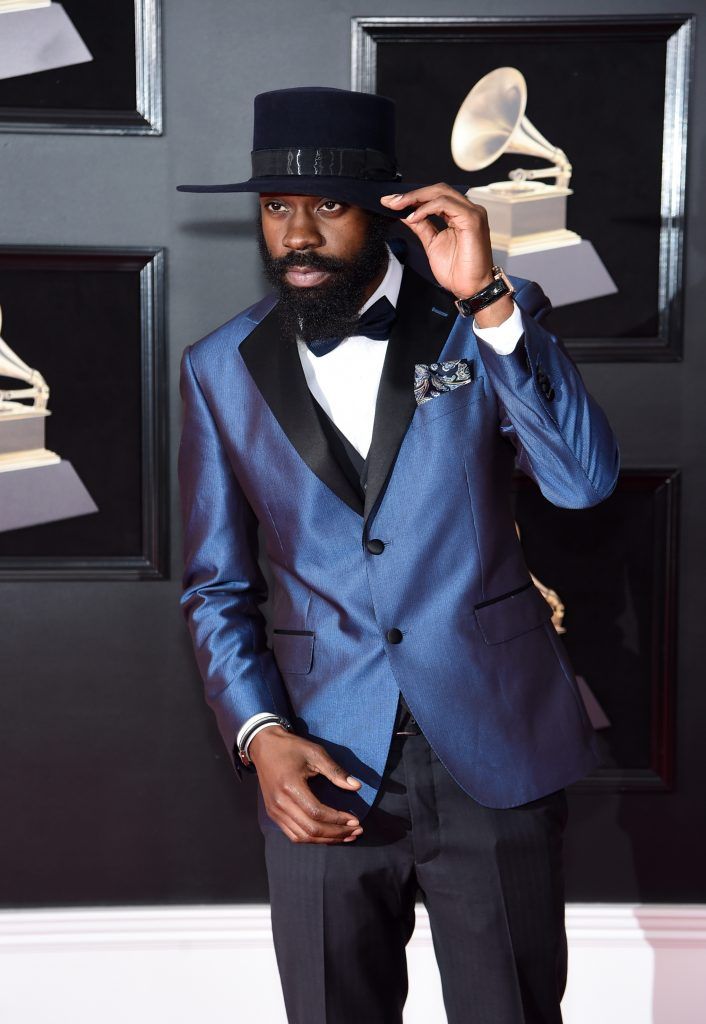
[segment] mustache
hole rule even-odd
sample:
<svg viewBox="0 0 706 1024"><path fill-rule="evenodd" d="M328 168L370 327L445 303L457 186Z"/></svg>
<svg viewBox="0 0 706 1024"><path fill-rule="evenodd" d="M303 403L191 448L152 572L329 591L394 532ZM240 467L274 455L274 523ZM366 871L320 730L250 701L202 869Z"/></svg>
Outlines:
<svg viewBox="0 0 706 1024"><path fill-rule="evenodd" d="M349 265L346 261L332 257L328 257L314 252L303 252L299 253L291 251L284 256L277 258L270 256L271 267L280 275L293 268L307 268L334 273L348 269Z"/></svg>

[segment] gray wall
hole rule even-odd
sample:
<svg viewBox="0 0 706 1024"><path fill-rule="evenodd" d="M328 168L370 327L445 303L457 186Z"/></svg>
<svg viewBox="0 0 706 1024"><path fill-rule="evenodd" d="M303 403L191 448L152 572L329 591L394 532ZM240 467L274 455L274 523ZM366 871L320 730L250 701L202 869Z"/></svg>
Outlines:
<svg viewBox="0 0 706 1024"><path fill-rule="evenodd" d="M19 582L0 585L0 791L3 839L0 901L8 905L260 899L266 896L251 780L241 785L233 774L205 706L178 607L180 564L174 462L179 429L178 364L183 348L253 301L263 291L253 241L251 197L178 195L176 183L238 180L249 175L252 98L257 92L296 84L350 85L350 19L353 14L442 15L616 14L614 4L571 0L549 3L417 0L353 7L343 0L238 0L163 0L165 134L159 138L0 134L1 243L167 247L167 325L172 503L172 580L159 583ZM706 574L706 550L703 539L706 338L704 178L706 98L699 58L704 52L704 19L699 19L690 132L686 281L685 360L668 365L589 365L582 368L588 385L603 404L617 430L626 466L681 466L684 486L680 568L680 620L677 789L671 795L574 796L568 842L569 896L584 899L697 899L705 846L694 840L693 819L703 802L706 765L701 749L705 703L701 582ZM623 1L620 14L679 12L685 4ZM703 14L705 0L692 0L691 10Z"/></svg>

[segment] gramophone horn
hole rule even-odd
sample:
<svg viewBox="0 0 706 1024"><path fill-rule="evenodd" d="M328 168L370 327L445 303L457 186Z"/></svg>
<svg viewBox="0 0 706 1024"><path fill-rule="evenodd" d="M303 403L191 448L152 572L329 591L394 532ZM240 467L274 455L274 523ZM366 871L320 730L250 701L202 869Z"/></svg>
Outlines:
<svg viewBox="0 0 706 1024"><path fill-rule="evenodd" d="M0 336L0 375L29 382L34 372L10 347ZM2 326L2 310L0 306L0 331Z"/></svg>
<svg viewBox="0 0 706 1024"><path fill-rule="evenodd" d="M556 177L559 185L567 187L572 167L562 150L552 145L535 127L525 114L527 99L527 85L524 77L518 69L511 67L501 67L487 74L476 83L461 105L452 128L451 149L453 158L457 165L465 170L477 171L490 165L504 153L519 153L550 160L554 166L533 171L518 170L511 172L510 177L518 179L545 177Z"/></svg>
<svg viewBox="0 0 706 1024"><path fill-rule="evenodd" d="M27 388L10 390L0 389L0 407L7 409L16 406L21 410L28 408L14 402L9 399L34 399L34 409L46 409L49 396L49 388L41 374L27 365L10 347L0 336L0 376L22 381L33 386ZM2 323L2 312L0 308L0 328Z"/></svg>

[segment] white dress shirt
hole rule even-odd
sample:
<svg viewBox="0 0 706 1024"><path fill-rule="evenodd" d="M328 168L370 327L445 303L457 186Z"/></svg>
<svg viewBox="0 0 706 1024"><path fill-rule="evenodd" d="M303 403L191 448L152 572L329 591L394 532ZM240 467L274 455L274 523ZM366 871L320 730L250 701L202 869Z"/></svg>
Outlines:
<svg viewBox="0 0 706 1024"><path fill-rule="evenodd" d="M297 343L302 366L311 394L363 458L367 457L371 442L377 395L388 342L355 335L342 340L334 349L322 356L315 356L301 339ZM519 308L514 304L513 313L499 326L480 329L474 321L473 329L477 337L501 355L511 354L524 331ZM388 268L380 285L361 308L361 314L385 295L396 308L404 268L388 247ZM238 734L237 745L247 729L263 718L263 729L275 723L266 720L272 713L264 712L247 719ZM256 733L248 739L248 748Z"/></svg>
<svg viewBox="0 0 706 1024"><path fill-rule="evenodd" d="M347 338L325 356L315 356L303 341L298 341L298 350L309 389L316 400L364 459L367 457L372 437L376 400L388 342L355 335ZM508 354L513 351L523 331L520 310L515 306L512 314L500 326L482 329L473 324L477 336L501 354ZM396 307L402 280L403 266L388 248L389 261L385 276L377 289L360 310L361 314L384 295Z"/></svg>

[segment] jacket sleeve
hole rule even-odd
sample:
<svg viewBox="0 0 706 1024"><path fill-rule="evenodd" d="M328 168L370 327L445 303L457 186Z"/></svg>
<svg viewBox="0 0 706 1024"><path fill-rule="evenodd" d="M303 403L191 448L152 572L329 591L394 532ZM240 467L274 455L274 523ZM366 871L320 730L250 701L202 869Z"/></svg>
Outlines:
<svg viewBox="0 0 706 1024"><path fill-rule="evenodd" d="M485 370L498 398L500 409L500 431L516 448L518 466L536 482L547 499L558 507L583 508L597 504L609 496L617 483L620 462L617 442L603 411L587 391L576 366L558 339L541 325L541 321L552 307L538 284L522 281L514 297L521 311L524 331L514 351L508 355L500 355L481 341L478 346Z"/></svg>
<svg viewBox="0 0 706 1024"><path fill-rule="evenodd" d="M184 405L184 417L178 464L184 539L184 566L182 606L188 623L197 661L204 682L206 702L215 713L219 729L237 770L241 767L234 750L239 729L253 715L264 710L287 716L288 708L284 687L266 638L265 623L260 607L267 595L267 587L257 560L257 520L234 473L224 448L215 422L195 374L189 348L181 361L181 392Z"/></svg>

